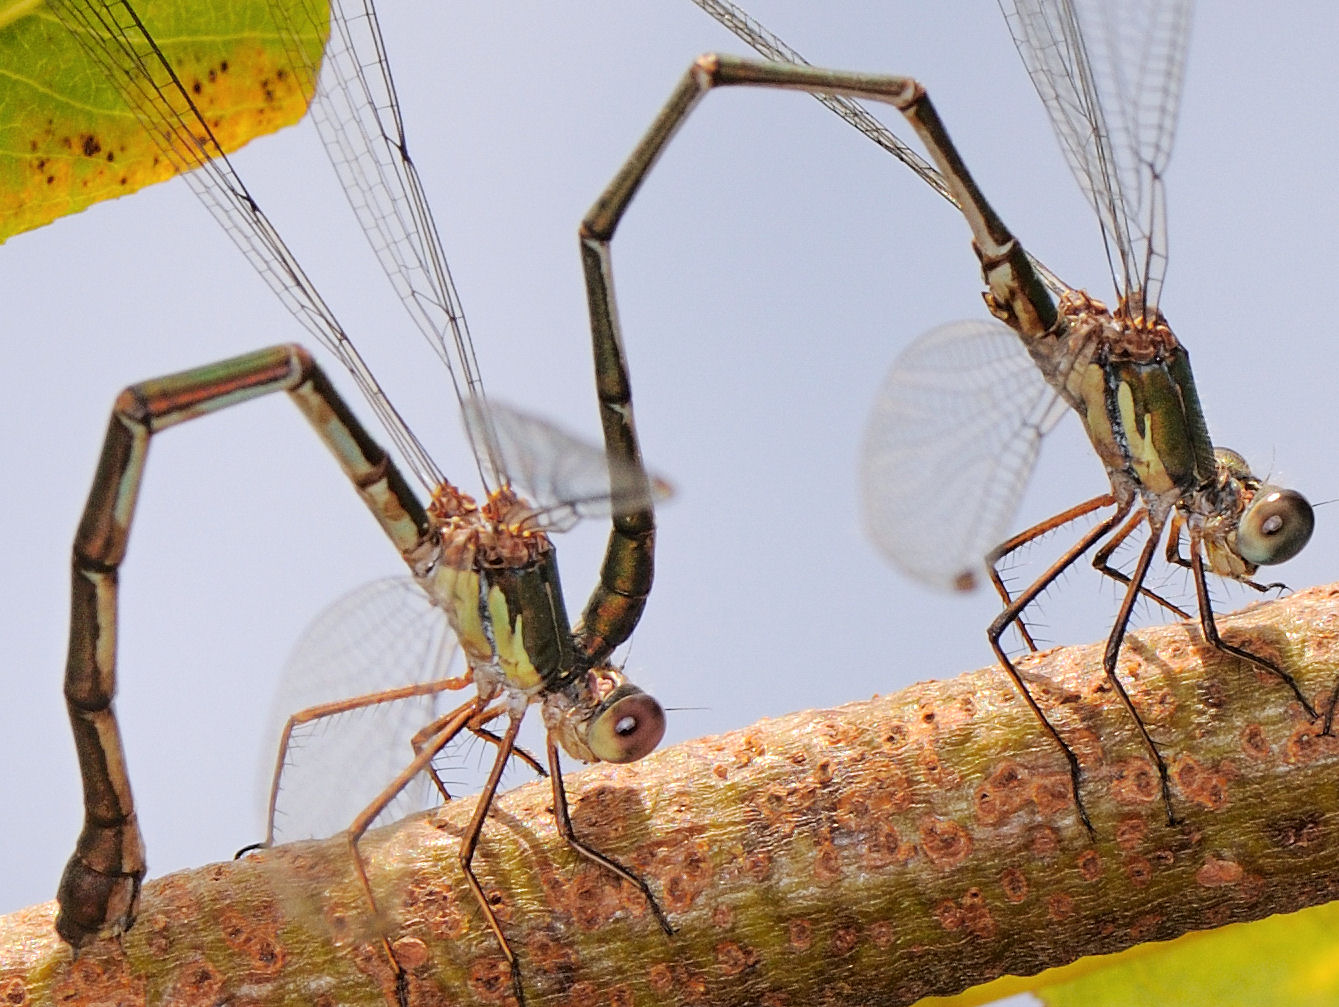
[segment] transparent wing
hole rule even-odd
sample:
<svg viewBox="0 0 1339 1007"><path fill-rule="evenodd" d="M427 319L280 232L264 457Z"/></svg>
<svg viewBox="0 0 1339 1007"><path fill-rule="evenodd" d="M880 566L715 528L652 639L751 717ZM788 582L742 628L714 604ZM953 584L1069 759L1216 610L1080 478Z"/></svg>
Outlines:
<svg viewBox="0 0 1339 1007"><path fill-rule="evenodd" d="M945 589L968 589L976 585L986 552L1006 537L1044 436L1067 411L1067 405L1046 382L1013 331L993 319L947 323L920 336L895 361L882 386L866 430L861 459L861 492L866 525L872 539L896 566L924 582Z"/></svg>
<svg viewBox="0 0 1339 1007"><path fill-rule="evenodd" d="M494 401L486 403L478 399L468 402L463 409L466 425L474 438L488 437L493 441L500 471L534 506L534 518L538 525L553 531L567 530L580 519L633 512L642 506L648 490L653 501L665 500L673 492L667 481L647 472L639 465L623 463L606 454L606 449L562 430L546 420ZM487 423L488 433L481 432Z"/></svg>
<svg viewBox="0 0 1339 1007"><path fill-rule="evenodd" d="M1101 0L1001 0L1001 5L1021 57L1044 104L1073 173L1099 217L1116 286L1128 298L1141 292L1146 305L1156 309L1166 265L1166 229L1163 176L1171 151L1176 124L1193 0L1129 0L1117 4Z"/></svg>
<svg viewBox="0 0 1339 1007"><path fill-rule="evenodd" d="M333 603L307 627L292 653L274 700L261 761L264 801L268 803L280 736L288 717L311 706L463 674L465 667L445 613L408 577L373 581ZM414 757L410 739L421 728L468 697L447 691L358 709L296 728L281 771L276 804L275 829L277 841L328 836L343 830ZM424 773L391 804L378 821L392 821L431 805L437 793Z"/></svg>
<svg viewBox="0 0 1339 1007"><path fill-rule="evenodd" d="M459 401L483 398L483 387L469 331L417 170L410 157L400 108L375 11L370 0L334 0L330 36L311 114L352 208L391 283L418 328L450 372ZM496 489L503 479L490 430L471 430L484 484Z"/></svg>
<svg viewBox="0 0 1339 1007"><path fill-rule="evenodd" d="M411 468L426 487L435 487L444 480L441 472L391 404L352 341L233 168L184 85L157 46L147 28L125 0L53 0L48 6L75 36L89 56L118 87L137 119L239 248L299 322L347 368ZM288 69L290 85L314 91L321 50L329 28L324 8L314 3L302 24L286 20L276 28L287 40L291 63Z"/></svg>

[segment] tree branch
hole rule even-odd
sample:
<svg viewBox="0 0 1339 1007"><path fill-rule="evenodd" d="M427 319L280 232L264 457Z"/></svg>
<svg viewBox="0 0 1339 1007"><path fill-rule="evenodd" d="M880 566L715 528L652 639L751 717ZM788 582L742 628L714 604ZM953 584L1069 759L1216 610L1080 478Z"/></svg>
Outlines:
<svg viewBox="0 0 1339 1007"><path fill-rule="evenodd" d="M1338 741L1320 734L1284 685L1206 647L1196 627L1182 624L1130 635L1120 673L1169 761L1180 826L1167 826L1154 769L1100 671L1100 645L1057 650L1019 662L1044 709L1079 754L1096 839L1090 840L1075 816L1064 762L996 667L836 709L801 713L667 749L632 767L594 767L571 782L577 834L646 877L680 933L665 938L637 892L580 860L554 833L547 784L529 784L499 799L474 862L521 961L530 1004L908 1004L928 994L949 994L1005 973L1027 974L1080 957L1320 903L1339 894ZM293 845L148 883L135 929L72 960L53 935L51 903L0 919L0 1003L393 1004L390 970L376 935L384 930L411 971L410 1003L505 1002L511 997L507 970L462 881L456 843L474 803L468 799L377 832L364 840L374 886L390 920L382 929L367 917L341 840ZM1339 586L1319 588L1220 621L1225 639L1279 661L1324 709L1339 670Z"/></svg>

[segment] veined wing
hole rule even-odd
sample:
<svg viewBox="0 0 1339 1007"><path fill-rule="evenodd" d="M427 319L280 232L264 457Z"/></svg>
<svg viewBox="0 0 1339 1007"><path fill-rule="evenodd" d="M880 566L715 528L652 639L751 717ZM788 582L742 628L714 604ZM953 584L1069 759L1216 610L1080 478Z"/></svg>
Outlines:
<svg viewBox="0 0 1339 1007"><path fill-rule="evenodd" d="M315 91L310 111L357 219L400 300L451 376L485 485L494 490L510 479L486 402L470 335L416 168L410 158L391 73L371 0L335 0L330 7L329 38L319 61L310 42L327 34L323 4L272 3L276 34L285 40L293 76ZM55 0L53 8L90 55L118 85L139 121L295 317L346 366L415 474L431 490L444 481L444 475L395 409L351 339L232 166L188 92L126 0ZM509 457L525 463L518 482L540 490L542 511L567 515L552 526L568 525L578 517L618 510L620 496L631 496L629 480L645 478L638 472L606 471L603 480L536 479L589 467L595 448L536 420L522 427L510 424ZM547 451L578 448L575 460L546 457ZM529 445L516 442L520 432L536 435ZM290 9L303 10L305 18L295 21Z"/></svg>
<svg viewBox="0 0 1339 1007"><path fill-rule="evenodd" d="M265 738L267 758L262 758L263 793L270 794L280 736L288 717L312 706L404 686L439 680L465 672L456 639L445 615L410 578L387 578L364 585L330 605L308 626L293 650L277 690ZM345 828L415 756L409 739L436 716L459 704L458 693L448 691L360 708L296 727L277 782L274 826L276 842L329 836ZM419 775L382 814L387 823L429 806L437 793L424 773Z"/></svg>
<svg viewBox="0 0 1339 1007"><path fill-rule="evenodd" d="M640 466L608 456L605 449L566 432L544 419L497 402L474 399L464 409L465 424L473 441L489 440L494 446L495 458L508 479L533 507L530 519L535 526L551 531L565 531L582 519L635 512L644 506L648 490L654 503L665 500L673 493L669 483Z"/></svg>
<svg viewBox="0 0 1339 1007"><path fill-rule="evenodd" d="M311 114L350 204L387 277L419 330L448 369L459 402L483 401L484 391L468 327L418 171L412 161L391 70L372 0L331 0L331 30ZM482 477L489 489L499 488L508 475L500 468L495 439L489 425L468 428Z"/></svg>
<svg viewBox="0 0 1339 1007"><path fill-rule="evenodd" d="M1193 0L1131 0L1117 4L1098 0L1001 0L1001 6L1021 57L1046 108L1071 169L1098 216L1117 290L1134 304L1140 294L1148 309L1156 308L1166 267L1166 229L1163 175L1170 156L1176 124Z"/></svg>
<svg viewBox="0 0 1339 1007"><path fill-rule="evenodd" d="M966 590L976 586L985 554L1005 538L1038 455L1041 439L1069 409L1067 405L1047 383L1014 332L996 320L969 320L942 325L917 338L895 361L878 394L861 453L861 495L868 534L894 565L920 580L944 589Z"/></svg>
<svg viewBox="0 0 1339 1007"><path fill-rule="evenodd" d="M488 406L472 343L428 201L410 155L394 83L372 0L331 0L331 33L311 113L349 202L388 278L424 337L450 371L483 481L491 490L511 482L527 494L544 526L560 532L585 516L605 516L641 506L648 477L639 466L619 465L603 449L562 431L546 421L503 407ZM662 480L650 478L652 499L668 496L668 485Z"/></svg>

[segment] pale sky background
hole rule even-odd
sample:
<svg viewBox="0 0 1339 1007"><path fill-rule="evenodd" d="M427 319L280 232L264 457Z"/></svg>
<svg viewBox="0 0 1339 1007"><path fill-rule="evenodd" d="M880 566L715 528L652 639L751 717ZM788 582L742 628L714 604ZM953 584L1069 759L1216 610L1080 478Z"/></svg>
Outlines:
<svg viewBox="0 0 1339 1007"><path fill-rule="evenodd" d="M839 704L989 664L990 596L939 596L889 569L863 538L854 486L862 426L886 367L913 336L945 320L982 316L979 277L961 218L899 165L802 94L729 91L709 96L645 187L614 245L615 266L645 456L679 491L662 511L656 589L632 645L628 671L668 707L702 707L671 714L667 743L744 726L764 716ZM80 826L78 777L61 695L67 617L69 548L115 393L128 383L304 335L181 183L168 184L14 239L1 251L0 285L10 356L3 510L7 547L0 626L10 670L0 681L0 750L11 817L0 912L50 898ZM575 226L696 54L742 47L686 0L387 5L381 16L412 140L493 395L598 436ZM323 606L365 581L402 571L398 559L294 409L280 397L173 430L155 441L122 587L120 714L153 876L221 858L260 836L262 803L255 784L273 686L295 637ZM1335 321L1330 307L1339 205L1332 194L1339 102L1332 62L1339 16L1330 5L1205 4L1197 16L1169 190L1171 258L1162 306L1191 353L1212 435L1318 501L1339 496L1326 404L1334 395ZM1110 293L1095 222L1073 183L993 2L754 2L750 10L815 63L919 76L991 201L1030 249L1071 283ZM237 166L353 333L373 347L407 324L362 244L312 129L303 125L236 158ZM404 372L383 377L447 471L474 489L446 376L417 344ZM1071 420L1049 444L1019 525L1102 491L1105 477ZM1084 643L1105 633L1115 593L1083 569L1065 583L1077 606L1050 605L1046 637ZM1278 574L1297 588L1334 579L1339 512L1322 507L1311 547ZM590 588L606 530L599 525L560 542L563 576L574 616ZM1226 609L1252 599L1228 592Z"/></svg>

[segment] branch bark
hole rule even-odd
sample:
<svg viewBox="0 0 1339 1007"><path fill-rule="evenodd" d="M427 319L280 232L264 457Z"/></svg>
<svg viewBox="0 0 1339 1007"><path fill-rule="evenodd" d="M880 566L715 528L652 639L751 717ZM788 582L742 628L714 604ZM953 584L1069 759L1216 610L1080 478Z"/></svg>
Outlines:
<svg viewBox="0 0 1339 1007"><path fill-rule="evenodd" d="M1170 764L1180 826L1167 826L1153 767L1100 671L1100 645L1056 650L1020 662L1043 707L1080 756L1096 839L1090 840L1075 816L1064 763L996 667L835 709L797 714L663 751L632 767L595 767L570 782L577 834L646 876L680 933L666 939L637 892L581 861L556 837L546 782L521 787L498 800L474 863L522 962L528 1001L540 1004L908 1004L928 994L949 994L1006 973L1025 975L1084 956L1307 906L1339 896L1339 741L1321 734L1282 684L1206 647L1196 627L1183 624L1131 634L1120 671ZM509 974L463 883L455 855L473 802L467 799L374 833L365 840L373 882L388 918L381 926L367 917L341 840L293 845L149 882L135 928L73 959L53 935L51 903L0 919L0 1003L394 1004L390 973L376 935L386 933L411 971L411 1004L510 1002ZM1220 620L1225 639L1279 661L1323 709L1339 672L1338 585L1312 590Z"/></svg>

